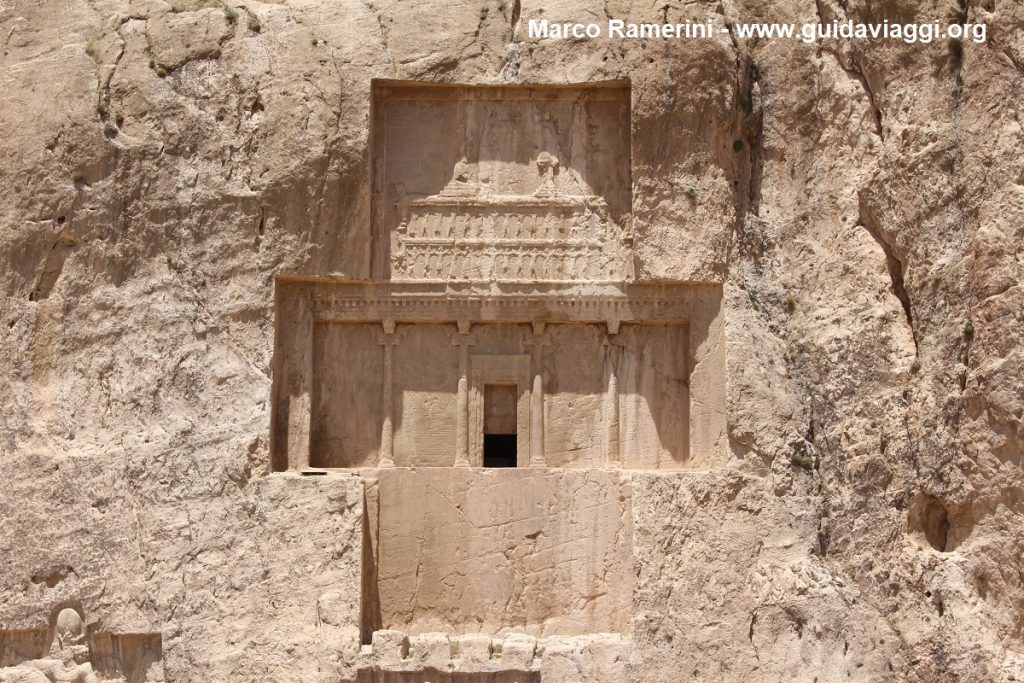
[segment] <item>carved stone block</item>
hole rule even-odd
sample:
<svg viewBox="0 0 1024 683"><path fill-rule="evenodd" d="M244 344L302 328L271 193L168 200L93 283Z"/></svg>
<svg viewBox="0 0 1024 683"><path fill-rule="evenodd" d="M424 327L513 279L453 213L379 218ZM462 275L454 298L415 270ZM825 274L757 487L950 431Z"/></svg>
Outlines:
<svg viewBox="0 0 1024 683"><path fill-rule="evenodd" d="M629 633L631 588L631 507L628 483L616 474L593 470L431 468L382 470L378 477L379 503L376 580L382 627L414 633L478 631L489 639L507 629L538 636L600 632Z"/></svg>
<svg viewBox="0 0 1024 683"><path fill-rule="evenodd" d="M410 637L410 651L419 666L426 668L431 668L442 671L450 665L452 645L447 635L443 633L428 633Z"/></svg>
<svg viewBox="0 0 1024 683"><path fill-rule="evenodd" d="M633 644L631 639L611 634L599 634L571 637L561 636L538 640L520 633L511 633L501 642L481 634L454 635L450 637L439 634L410 637L413 649L409 659L397 660L388 653L382 660L372 646L365 646L359 657L357 682L385 681L392 683L539 683L543 680L558 683L604 683L627 680L625 670ZM432 654L422 659L415 655L415 649L425 644ZM388 641L400 642L404 634L389 631ZM443 654L439 647L443 644L446 648Z"/></svg>
<svg viewBox="0 0 1024 683"><path fill-rule="evenodd" d="M458 655L464 664L475 665L479 665L490 661L492 646L492 639L489 635L474 634L470 634L459 637L458 644Z"/></svg>
<svg viewBox="0 0 1024 683"><path fill-rule="evenodd" d="M506 669L529 671L533 665L537 644L536 638L525 634L512 633L506 636L502 644L501 659L502 667Z"/></svg>
<svg viewBox="0 0 1024 683"><path fill-rule="evenodd" d="M372 641L372 652L374 659L384 665L397 664L408 658L410 646L409 638L404 632L386 629L373 632Z"/></svg>

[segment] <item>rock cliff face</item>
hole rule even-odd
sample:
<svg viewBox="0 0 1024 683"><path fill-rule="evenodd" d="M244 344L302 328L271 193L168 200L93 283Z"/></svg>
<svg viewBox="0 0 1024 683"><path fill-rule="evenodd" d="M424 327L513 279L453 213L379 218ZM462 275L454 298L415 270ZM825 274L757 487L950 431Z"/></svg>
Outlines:
<svg viewBox="0 0 1024 683"><path fill-rule="evenodd" d="M268 449L275 276L370 276L370 79L479 84L561 84L630 79L632 96L632 195L637 279L718 282L724 291L729 462L688 475L632 474L633 583L629 680L663 683L685 680L1022 680L1024 665L1024 8L1015 0L911 1L819 0L635 3L562 0L259 2L188 0L0 0L0 365L5 390L0 397L0 630L45 629L54 609L72 604L85 615L90 633L160 633L163 676L174 681L349 680L359 662L359 595L337 588L360 583L363 490L356 475L286 480L272 474ZM987 22L988 43L939 41L926 45L741 40L727 33L696 41L536 41L526 37L526 20L602 21L609 16L635 21L930 21Z"/></svg>

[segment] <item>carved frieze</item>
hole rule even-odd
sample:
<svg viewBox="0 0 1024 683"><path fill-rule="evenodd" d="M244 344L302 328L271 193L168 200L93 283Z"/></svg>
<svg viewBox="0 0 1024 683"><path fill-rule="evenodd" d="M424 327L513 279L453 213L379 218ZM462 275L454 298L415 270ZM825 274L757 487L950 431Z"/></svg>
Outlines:
<svg viewBox="0 0 1024 683"><path fill-rule="evenodd" d="M397 229L392 272L395 280L556 281L615 282L631 279L628 252L632 240L610 219L606 201L596 196L523 196L507 195L447 196L442 194L430 197L408 198L399 205L401 221Z"/></svg>

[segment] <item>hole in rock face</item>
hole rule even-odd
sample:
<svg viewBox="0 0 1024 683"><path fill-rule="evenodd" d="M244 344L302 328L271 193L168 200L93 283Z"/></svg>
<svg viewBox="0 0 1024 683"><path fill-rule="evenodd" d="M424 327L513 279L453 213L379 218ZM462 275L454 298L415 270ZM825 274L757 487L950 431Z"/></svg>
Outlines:
<svg viewBox="0 0 1024 683"><path fill-rule="evenodd" d="M950 520L947 508L939 499L929 495L922 495L912 504L908 518L908 531L919 538L923 537L933 549L943 552L950 550L949 543Z"/></svg>

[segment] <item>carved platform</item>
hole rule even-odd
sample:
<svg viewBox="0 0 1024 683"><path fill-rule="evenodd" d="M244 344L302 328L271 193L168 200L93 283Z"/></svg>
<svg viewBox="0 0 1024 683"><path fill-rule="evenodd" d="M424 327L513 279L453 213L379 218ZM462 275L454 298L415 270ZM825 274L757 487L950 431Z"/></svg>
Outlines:
<svg viewBox="0 0 1024 683"><path fill-rule="evenodd" d="M434 196L414 199L401 204L402 221L398 228L392 276L395 280L542 281L623 282L632 276L629 250L632 239L611 222L604 199L593 196L563 196L557 197L505 196L456 197Z"/></svg>
<svg viewBox="0 0 1024 683"><path fill-rule="evenodd" d="M518 633L511 633L500 638L477 634L453 637L440 633L409 637L401 631L384 631L374 633L372 643L363 647L359 662L359 683L384 680L397 683L430 681L457 683L538 683L551 680L560 683L598 683L609 680L622 680L627 671L632 640L613 634L596 634L572 637L552 637L541 639Z"/></svg>

